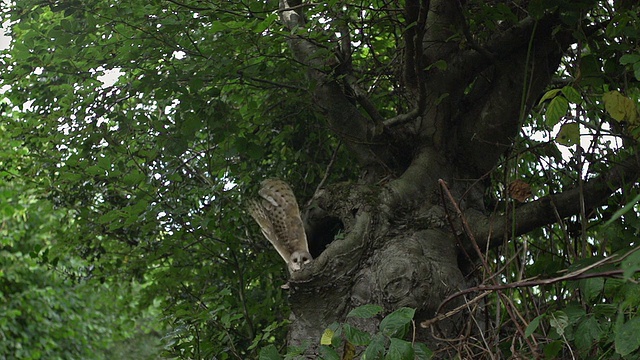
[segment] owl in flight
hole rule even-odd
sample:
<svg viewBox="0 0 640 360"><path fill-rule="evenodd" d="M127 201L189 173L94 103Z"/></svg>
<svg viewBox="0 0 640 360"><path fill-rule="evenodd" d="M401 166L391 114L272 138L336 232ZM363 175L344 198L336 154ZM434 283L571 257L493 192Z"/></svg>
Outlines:
<svg viewBox="0 0 640 360"><path fill-rule="evenodd" d="M301 270L303 265L311 262L312 258L309 252L307 240L297 201L289 185L280 179L267 179L262 182L259 192L261 199L251 201L248 208L250 214L259 225L263 234L273 245L285 261L291 271Z"/></svg>

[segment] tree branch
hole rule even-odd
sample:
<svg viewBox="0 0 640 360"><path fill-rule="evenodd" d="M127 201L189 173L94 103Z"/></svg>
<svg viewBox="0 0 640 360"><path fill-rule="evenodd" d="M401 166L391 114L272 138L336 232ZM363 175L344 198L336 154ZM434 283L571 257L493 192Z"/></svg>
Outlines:
<svg viewBox="0 0 640 360"><path fill-rule="evenodd" d="M581 213L581 191L583 191L585 209L591 209L604 205L612 194L625 185L637 182L640 175L640 157L636 154L619 164L612 167L610 171L584 183L581 189L577 187L558 194L550 195L518 207L513 214L494 215L488 218L477 214L465 214L470 222L476 238L482 249L489 241L489 247L491 248L501 245L504 239L523 234L545 225L556 223L559 217L564 218ZM504 223L514 220L515 229L514 233L505 234L505 230L510 232L511 226L505 227ZM472 250L471 243L464 246Z"/></svg>
<svg viewBox="0 0 640 360"><path fill-rule="evenodd" d="M470 79L491 65L497 60L504 59L511 56L513 52L527 46L536 28L543 29L549 29L553 22L549 19L537 21L531 17L527 17L509 29L497 35L490 41L478 46L484 50L482 52L472 48L466 51L462 52L452 60L452 65L448 68L452 70L450 76L461 79Z"/></svg>
<svg viewBox="0 0 640 360"><path fill-rule="evenodd" d="M524 46L518 44L518 50L511 49L504 52L510 55L499 60L479 76L470 94L462 100L469 106L462 106L465 112L460 115L456 148L458 158L466 164L474 164L474 168L467 173L471 176L480 176L494 167L497 160L511 145L519 130L520 121L534 103L538 96L548 85L557 68L562 55L561 49L549 37L534 44L530 41L526 41ZM538 33L551 36L546 30ZM528 48L525 44L532 44Z"/></svg>
<svg viewBox="0 0 640 360"><path fill-rule="evenodd" d="M296 60L308 67L308 78L316 85L314 93L316 104L326 117L329 127L343 142L365 169L369 169L372 174L385 169L394 168L394 160L391 147L391 140L383 130L381 124L381 119L376 110L363 93L352 88L348 80L341 80L333 74L342 71L339 75L349 79L353 76L349 66L341 66L335 52L328 51L302 36L291 36L288 41ZM280 19L287 28L293 32L305 24L302 14L301 7L296 4L290 6L288 0L280 0ZM358 110L354 98L365 107L366 112L373 118L369 120ZM347 54L341 54L348 57L344 61L350 61ZM356 80L350 80L354 85ZM350 90L348 95L344 90Z"/></svg>

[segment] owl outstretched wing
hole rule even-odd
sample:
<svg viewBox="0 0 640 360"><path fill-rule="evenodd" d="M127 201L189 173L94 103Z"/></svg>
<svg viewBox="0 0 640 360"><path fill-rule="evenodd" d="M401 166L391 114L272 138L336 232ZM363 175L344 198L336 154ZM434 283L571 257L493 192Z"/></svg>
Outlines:
<svg viewBox="0 0 640 360"><path fill-rule="evenodd" d="M249 204L249 212L260 227L264 236L272 243L292 271L300 270L304 264L309 263L312 259L309 252L307 240L295 195L287 183L279 179L267 179L262 182L259 192L262 199L253 201Z"/></svg>

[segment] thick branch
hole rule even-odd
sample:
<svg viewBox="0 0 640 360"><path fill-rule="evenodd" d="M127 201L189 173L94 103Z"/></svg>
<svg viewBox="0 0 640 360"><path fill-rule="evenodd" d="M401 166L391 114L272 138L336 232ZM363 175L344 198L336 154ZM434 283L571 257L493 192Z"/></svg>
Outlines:
<svg viewBox="0 0 640 360"><path fill-rule="evenodd" d="M361 92L354 94L348 90L349 86L348 82L338 80L333 74L339 67L341 71L350 71L348 66L340 67L335 53L314 43L302 36L291 36L288 42L297 61L308 66L308 77L316 85L314 93L316 104L325 115L331 130L339 137L360 163L372 173L376 170L393 168L393 157L390 144L390 140L382 130L381 118ZM288 0L280 0L280 19L287 28L293 32L305 25L300 8L290 6ZM368 119L359 111L353 98L364 104L368 113L372 115L373 119ZM353 74L348 72L346 78L352 79Z"/></svg>
<svg viewBox="0 0 640 360"><path fill-rule="evenodd" d="M529 44L532 34L538 29L537 35L548 32L538 30L550 28L552 22L548 19L544 21L537 21L531 17L527 17L509 29L497 35L490 41L479 46L484 50L479 52L473 48L463 52L454 58L452 64L449 68L452 72L450 76L459 79L470 79L491 65L497 60L504 59L512 55L514 51L524 48Z"/></svg>
<svg viewBox="0 0 640 360"><path fill-rule="evenodd" d="M519 51L510 50L508 58L500 60L492 67L483 72L474 85L474 88L464 101L469 106L462 106L466 111L460 115L456 149L457 155L463 165L470 170L469 176L480 176L491 170L498 159L511 145L518 132L523 115L527 113L541 92L548 86L552 75L556 70L562 55L557 45L549 37L529 47L520 47ZM473 169L467 165L472 163Z"/></svg>
<svg viewBox="0 0 640 360"><path fill-rule="evenodd" d="M467 217L472 224L475 236L481 248L486 247L486 241L490 242L489 247L499 246L505 238L524 234L539 227L557 222L559 218L564 218L581 213L581 191L583 192L584 205L587 210L604 205L612 194L625 185L637 182L640 175L640 158L636 155L611 168L609 172L584 183L582 189L576 188L557 194L546 196L538 200L522 205L516 209L514 214L492 216L487 218L474 213ZM510 231L511 226L504 226L505 222L510 223L515 215L515 232L506 234L505 231ZM466 246L471 250L471 244Z"/></svg>
<svg viewBox="0 0 640 360"><path fill-rule="evenodd" d="M424 37L422 46L423 50L423 55L426 57L425 66L440 60L448 60L451 54L459 50L459 46L458 41L453 38L462 27L463 19L459 0L432 0L427 3L428 9L428 13L425 20Z"/></svg>
<svg viewBox="0 0 640 360"><path fill-rule="evenodd" d="M381 193L381 200L384 211L391 212L395 211L399 207L403 207L408 208L412 205L426 200L425 195L433 192L437 185L437 181L442 171L444 161L438 151L431 147L424 149L414 157L412 162L405 172L398 178L389 182L385 187L385 191Z"/></svg>

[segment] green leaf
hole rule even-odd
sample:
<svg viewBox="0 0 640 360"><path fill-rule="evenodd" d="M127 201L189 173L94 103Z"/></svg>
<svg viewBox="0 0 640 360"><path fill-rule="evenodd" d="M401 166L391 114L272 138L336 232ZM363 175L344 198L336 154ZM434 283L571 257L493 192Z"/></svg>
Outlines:
<svg viewBox="0 0 640 360"><path fill-rule="evenodd" d="M550 343L545 346L543 352L545 356L546 359L554 359L558 358L558 355L562 349L563 345L564 344L560 341L557 341L557 340Z"/></svg>
<svg viewBox="0 0 640 360"><path fill-rule="evenodd" d="M590 279L584 279L579 281L579 285L581 293L583 297L585 302L592 302L597 300L604 289L604 278L592 278Z"/></svg>
<svg viewBox="0 0 640 360"><path fill-rule="evenodd" d="M527 9L533 18L537 19L541 19L547 11L551 11L557 7L557 2L550 0L533 0L528 2Z"/></svg>
<svg viewBox="0 0 640 360"><path fill-rule="evenodd" d="M541 320L545 317L545 314L543 314L538 316L531 321L527 327L525 331L525 337L529 337L530 336L536 331L539 325Z"/></svg>
<svg viewBox="0 0 640 360"><path fill-rule="evenodd" d="M590 317L580 322L576 328L575 335L575 341L576 347L580 352L584 354L589 353L594 343L599 339L602 334L602 330L597 320L593 317Z"/></svg>
<svg viewBox="0 0 640 360"><path fill-rule="evenodd" d="M274 23L277 18L277 14L276 13L272 13L263 20L258 22L253 28L254 32L261 34L262 33Z"/></svg>
<svg viewBox="0 0 640 360"><path fill-rule="evenodd" d="M580 128L578 123L572 123L574 122L562 125L556 137L556 143L569 147L574 145L579 144L580 138Z"/></svg>
<svg viewBox="0 0 640 360"><path fill-rule="evenodd" d="M604 225L604 226L608 226L622 216L632 209L634 208L635 204L639 202L640 200L640 194L638 194L633 200L628 203L622 208L616 211L612 216Z"/></svg>
<svg viewBox="0 0 640 360"><path fill-rule="evenodd" d="M336 350L330 347L325 345L321 345L319 348L319 353L322 359L327 360L340 360L340 356Z"/></svg>
<svg viewBox="0 0 640 360"><path fill-rule="evenodd" d="M569 324L568 317L563 311L556 311L549 316L549 323L552 328L555 329L558 334L562 336L565 330Z"/></svg>
<svg viewBox="0 0 640 360"><path fill-rule="evenodd" d="M433 356L433 351L430 350L425 344L421 343L416 343L413 345L415 357L416 360L428 360L432 358Z"/></svg>
<svg viewBox="0 0 640 360"><path fill-rule="evenodd" d="M557 95L557 94L561 92L561 89L554 89L547 91L542 97L539 102L539 105L546 101L547 100L555 98Z"/></svg>
<svg viewBox="0 0 640 360"><path fill-rule="evenodd" d="M617 121L627 121L634 124L638 118L637 108L635 102L631 99L623 95L617 91L610 91L603 94L603 102L604 102L606 111Z"/></svg>
<svg viewBox="0 0 640 360"><path fill-rule="evenodd" d="M376 334L373 338L369 345L366 349L362 357L362 360L377 360L382 359L384 354L385 348L385 337L381 334Z"/></svg>
<svg viewBox="0 0 640 360"><path fill-rule="evenodd" d="M128 173L123 177L123 179L124 183L128 185L136 185L142 182L146 179L145 175L138 171L132 171Z"/></svg>
<svg viewBox="0 0 640 360"><path fill-rule="evenodd" d="M415 358L413 347L411 343L407 341L400 339L394 338L389 339L391 342L389 348L385 357L385 360L409 360Z"/></svg>
<svg viewBox="0 0 640 360"><path fill-rule="evenodd" d="M561 118L565 116L569 108L569 105L567 99L561 96L557 96L552 99L547 108L545 115L546 123L549 127L553 127L559 122Z"/></svg>
<svg viewBox="0 0 640 360"><path fill-rule="evenodd" d="M640 317L635 317L620 326L616 326L614 329L615 333L615 349L618 354L625 356L637 350L640 346Z"/></svg>
<svg viewBox="0 0 640 360"><path fill-rule="evenodd" d="M443 60L439 60L427 66L426 70L429 70L434 67L438 69L443 71L447 70L448 66L447 62Z"/></svg>
<svg viewBox="0 0 640 360"><path fill-rule="evenodd" d="M335 332L331 329L327 328L323 333L320 343L322 345L331 345L333 336L334 336Z"/></svg>
<svg viewBox="0 0 640 360"><path fill-rule="evenodd" d="M110 170L112 165L110 157L104 156L98 158L97 165L102 169L106 170Z"/></svg>
<svg viewBox="0 0 640 360"><path fill-rule="evenodd" d="M562 88L562 93L569 102L576 104L578 104L582 102L582 96L574 87L570 86L566 86Z"/></svg>
<svg viewBox="0 0 640 360"><path fill-rule="evenodd" d="M356 308L350 311L347 317L364 318L371 318L378 314L383 310L382 306L377 305L367 304L368 305L363 305Z"/></svg>
<svg viewBox="0 0 640 360"><path fill-rule="evenodd" d="M381 321L380 326L380 331L385 335L392 337L397 337L402 338L406 333L408 329L407 325L411 322L415 313L415 309L404 307L395 311L387 316Z"/></svg>
<svg viewBox="0 0 640 360"><path fill-rule="evenodd" d="M365 345L369 344L371 340L371 336L370 334L348 324L344 324L343 327L345 336L348 341L357 346Z"/></svg>
<svg viewBox="0 0 640 360"><path fill-rule="evenodd" d="M620 64L625 65L630 64L634 64L638 62L640 62L640 55L636 54L626 54L620 57Z"/></svg>
<svg viewBox="0 0 640 360"><path fill-rule="evenodd" d="M272 344L269 345L261 349L259 353L259 360L282 360L282 357L278 352L277 348Z"/></svg>
<svg viewBox="0 0 640 360"><path fill-rule="evenodd" d="M621 263L621 267L624 271L623 276L626 279L631 279L634 274L640 270L640 252L637 247L636 250L624 259Z"/></svg>

